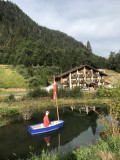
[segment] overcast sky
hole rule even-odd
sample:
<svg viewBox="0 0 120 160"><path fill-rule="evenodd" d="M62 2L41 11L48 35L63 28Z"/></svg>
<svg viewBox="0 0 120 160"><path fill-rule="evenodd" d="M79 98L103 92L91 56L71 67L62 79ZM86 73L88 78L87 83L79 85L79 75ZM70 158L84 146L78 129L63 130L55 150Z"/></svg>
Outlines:
<svg viewBox="0 0 120 160"><path fill-rule="evenodd" d="M108 57L110 52L112 51L117 52L119 52L120 48L120 0L11 0L12 2L17 4L24 12L36 22L40 25L51 29L58 30L59 30L73 37L77 40L82 42L86 45L87 41L89 40L91 44L92 49L95 54L105 57Z"/></svg>

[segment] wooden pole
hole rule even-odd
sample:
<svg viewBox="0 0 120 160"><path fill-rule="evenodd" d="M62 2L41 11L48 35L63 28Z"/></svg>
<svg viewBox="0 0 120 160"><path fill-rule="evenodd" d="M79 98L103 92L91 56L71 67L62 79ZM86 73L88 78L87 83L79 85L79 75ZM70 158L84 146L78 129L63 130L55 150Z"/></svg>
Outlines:
<svg viewBox="0 0 120 160"><path fill-rule="evenodd" d="M57 101L57 93L56 96L56 102L57 112L57 116L59 122L59 113Z"/></svg>
<svg viewBox="0 0 120 160"><path fill-rule="evenodd" d="M57 116L59 122L59 113L57 101L57 92L56 95L56 101L55 99L56 103L57 111ZM54 79L55 81L55 77L54 75Z"/></svg>

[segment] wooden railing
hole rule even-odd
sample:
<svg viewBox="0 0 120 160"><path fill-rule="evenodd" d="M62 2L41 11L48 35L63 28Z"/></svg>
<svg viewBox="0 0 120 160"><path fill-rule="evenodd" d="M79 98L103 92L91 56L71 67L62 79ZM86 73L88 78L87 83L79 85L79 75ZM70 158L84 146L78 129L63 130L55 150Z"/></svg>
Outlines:
<svg viewBox="0 0 120 160"><path fill-rule="evenodd" d="M90 74L86 74L86 77L91 77L93 75Z"/></svg>

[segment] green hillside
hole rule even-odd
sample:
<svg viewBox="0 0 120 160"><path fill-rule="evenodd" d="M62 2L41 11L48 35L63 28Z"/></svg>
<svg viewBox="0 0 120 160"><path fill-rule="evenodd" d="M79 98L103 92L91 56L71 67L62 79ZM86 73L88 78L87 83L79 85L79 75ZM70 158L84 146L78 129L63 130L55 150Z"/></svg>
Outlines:
<svg viewBox="0 0 120 160"><path fill-rule="evenodd" d="M115 85L113 84L120 83L120 73L116 72L117 71L105 69L105 73L109 75L106 77L106 81L107 81L112 84Z"/></svg>
<svg viewBox="0 0 120 160"><path fill-rule="evenodd" d="M0 88L26 88L28 87L28 83L27 82L22 75L21 75L14 70L9 69L9 66L5 65L0 65Z"/></svg>
<svg viewBox="0 0 120 160"><path fill-rule="evenodd" d="M93 55L91 48L90 43L86 43L90 45L88 45L84 46L82 42L79 42L74 39L66 34L59 31L52 30L45 27L40 26L27 16L17 5L12 3L8 1L1 0L0 3L0 64L12 64L16 65L23 64L28 67L29 66L56 66L60 68L61 72L67 71L67 70L83 64L88 64L94 67L99 68L106 68L106 59L95 55L94 53ZM67 64L66 62L67 59Z"/></svg>

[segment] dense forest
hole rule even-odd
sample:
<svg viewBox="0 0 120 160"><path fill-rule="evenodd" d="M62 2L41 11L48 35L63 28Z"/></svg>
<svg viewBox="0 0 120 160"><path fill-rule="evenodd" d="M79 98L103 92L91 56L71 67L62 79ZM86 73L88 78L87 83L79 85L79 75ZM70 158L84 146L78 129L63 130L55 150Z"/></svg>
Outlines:
<svg viewBox="0 0 120 160"><path fill-rule="evenodd" d="M88 41L86 45L85 45L81 42L76 41L75 39L71 37L66 34L59 31L51 30L45 27L40 26L27 16L17 5L12 3L9 1L0 0L0 64L12 64L16 66L16 65L23 64L27 67L34 66L55 66L59 67L61 72L63 72L67 70L83 64L88 64L94 67L99 68L108 68L108 66L109 62L112 70L112 68L116 69L116 67L113 67L113 58L111 62L111 57L110 55L110 60L96 55L92 53L92 48L89 41ZM117 68L118 72L120 70L118 66Z"/></svg>
<svg viewBox="0 0 120 160"><path fill-rule="evenodd" d="M110 53L108 61L108 69L111 69L116 71L120 73L120 50L118 53L112 52Z"/></svg>

